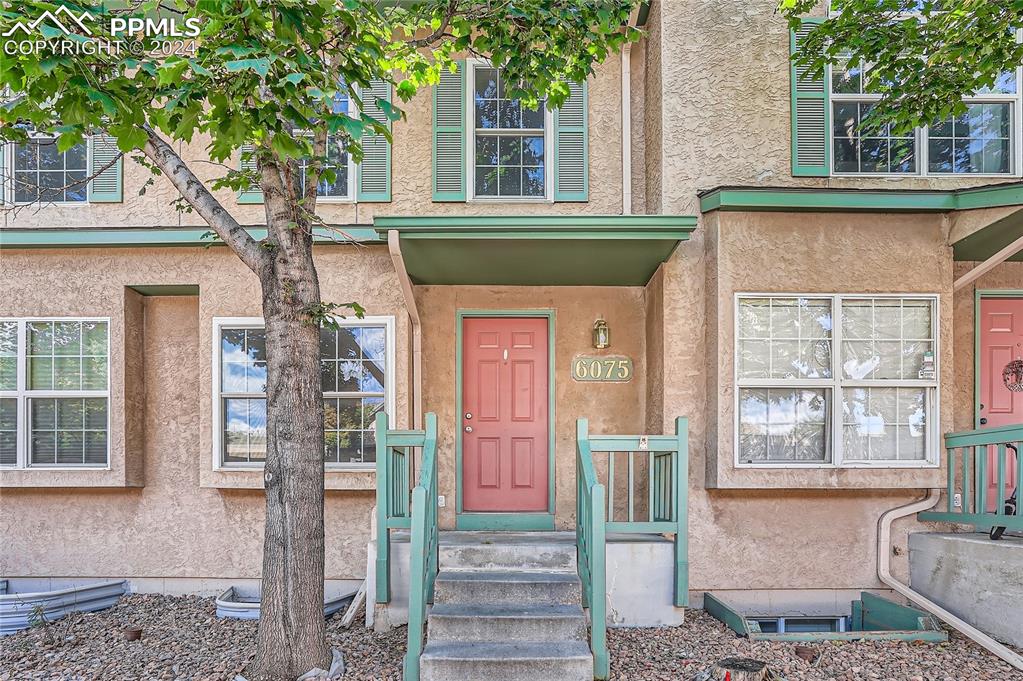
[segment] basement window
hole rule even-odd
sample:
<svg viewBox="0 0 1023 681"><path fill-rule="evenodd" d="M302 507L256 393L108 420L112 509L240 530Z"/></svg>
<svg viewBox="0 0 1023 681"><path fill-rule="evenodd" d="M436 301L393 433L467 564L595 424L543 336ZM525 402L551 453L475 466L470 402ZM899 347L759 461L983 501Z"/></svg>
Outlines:
<svg viewBox="0 0 1023 681"><path fill-rule="evenodd" d="M801 633L824 632L844 632L848 630L847 617L835 616L837 617L802 617L748 618L748 623L758 625L761 633Z"/></svg>

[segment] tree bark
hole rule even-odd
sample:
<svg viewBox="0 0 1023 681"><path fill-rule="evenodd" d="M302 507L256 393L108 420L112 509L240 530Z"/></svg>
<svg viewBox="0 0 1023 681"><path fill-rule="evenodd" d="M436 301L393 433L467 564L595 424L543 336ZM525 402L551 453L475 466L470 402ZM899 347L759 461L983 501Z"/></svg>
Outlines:
<svg viewBox="0 0 1023 681"><path fill-rule="evenodd" d="M294 679L314 667L329 668L331 657L326 641L323 609L324 587L324 512L323 404L320 370L319 326L308 310L321 302L317 273L313 262L311 233L284 189L284 181L275 167L262 167L265 206L273 260L265 275L261 276L267 352L267 449L264 473L266 515L262 578L261 617L258 630L257 650L251 677L260 680Z"/></svg>

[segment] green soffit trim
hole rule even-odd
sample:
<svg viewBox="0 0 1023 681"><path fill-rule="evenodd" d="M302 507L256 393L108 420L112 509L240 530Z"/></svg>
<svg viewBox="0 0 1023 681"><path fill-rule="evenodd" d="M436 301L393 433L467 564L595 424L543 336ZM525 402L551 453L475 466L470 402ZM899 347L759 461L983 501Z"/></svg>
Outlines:
<svg viewBox="0 0 1023 681"><path fill-rule="evenodd" d="M882 212L938 212L1023 205L1023 182L1011 182L964 189L945 190L853 189L815 188L743 187L720 187L699 193L701 213L716 210L733 211L817 211Z"/></svg>
<svg viewBox="0 0 1023 681"><path fill-rule="evenodd" d="M0 229L0 248L128 247L205 246L223 245L220 240L207 237L211 230L203 228L154 228L86 229L10 228ZM339 225L336 232L328 233L321 230L315 235L315 241L322 244L360 242L376 242L380 240L376 232L367 226L355 226ZM246 227L250 234L257 240L265 238L267 229L259 227Z"/></svg>

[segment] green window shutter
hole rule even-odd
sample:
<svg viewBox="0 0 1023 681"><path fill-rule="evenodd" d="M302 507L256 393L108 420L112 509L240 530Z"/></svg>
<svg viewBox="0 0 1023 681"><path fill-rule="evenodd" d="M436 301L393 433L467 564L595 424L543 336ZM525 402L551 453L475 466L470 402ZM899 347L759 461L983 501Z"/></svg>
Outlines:
<svg viewBox="0 0 1023 681"><path fill-rule="evenodd" d="M93 135L89 140L91 162L89 176L95 175L88 185L88 201L92 203L118 203L123 201L123 157L117 158L120 154L114 137L107 135ZM118 159L108 168L99 172L115 158Z"/></svg>
<svg viewBox="0 0 1023 681"><path fill-rule="evenodd" d="M263 204L263 195L262 191L259 187L255 185L249 188L239 191L237 200L239 204ZM254 145L243 145L240 150L239 165L239 170L256 170L256 159L249 156L254 150Z"/></svg>
<svg viewBox="0 0 1023 681"><path fill-rule="evenodd" d="M364 157L357 170L357 200L361 202L391 202L391 145L385 136L367 131L362 135L361 142ZM362 112L385 125L390 130L392 125L383 110L378 106L377 98L391 102L391 87L389 82L374 79L369 86L362 88L360 94L363 104Z"/></svg>
<svg viewBox="0 0 1023 681"><path fill-rule="evenodd" d="M466 198L466 179L465 156L466 131L465 92L465 61L460 59L456 72L442 71L439 82L433 89L433 200L439 202L464 202Z"/></svg>
<svg viewBox="0 0 1023 681"><path fill-rule="evenodd" d="M831 167L829 80L830 69L826 70L821 79L803 78L805 70L790 63L792 148L792 176L829 176ZM805 19L799 31L790 31L790 55L795 53L800 43L822 19Z"/></svg>
<svg viewBox="0 0 1023 681"><path fill-rule="evenodd" d="M561 108L554 112L554 201L588 201L588 106L587 83L570 83L570 95Z"/></svg>

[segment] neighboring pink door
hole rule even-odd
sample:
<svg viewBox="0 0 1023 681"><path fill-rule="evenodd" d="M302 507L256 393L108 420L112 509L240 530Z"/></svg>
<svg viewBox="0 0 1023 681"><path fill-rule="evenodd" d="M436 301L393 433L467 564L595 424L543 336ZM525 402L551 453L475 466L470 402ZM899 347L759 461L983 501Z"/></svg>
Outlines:
<svg viewBox="0 0 1023 681"><path fill-rule="evenodd" d="M466 512L546 512L548 508L548 380L548 318L492 318L472 317L463 321L462 443L462 509Z"/></svg>
<svg viewBox="0 0 1023 681"><path fill-rule="evenodd" d="M1015 359L1023 358L1023 298L981 298L980 305L980 346L981 360L980 391L980 427L994 427L1017 424L1023 424L1023 393L1010 391L1005 387L1002 374L1006 364ZM993 446L989 455L988 470L987 511L995 511L997 488L997 451ZM1012 493L1017 461L1010 450L1007 455L1006 482L1006 499Z"/></svg>

